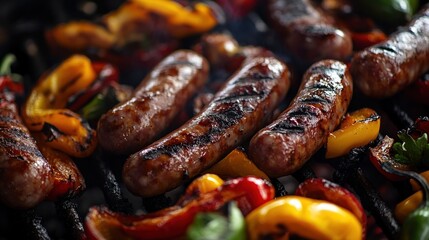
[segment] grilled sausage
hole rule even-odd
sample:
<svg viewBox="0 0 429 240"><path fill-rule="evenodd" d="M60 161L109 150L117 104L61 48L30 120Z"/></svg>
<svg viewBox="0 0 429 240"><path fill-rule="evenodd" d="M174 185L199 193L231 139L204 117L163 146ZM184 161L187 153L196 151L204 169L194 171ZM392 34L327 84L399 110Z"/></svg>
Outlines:
<svg viewBox="0 0 429 240"><path fill-rule="evenodd" d="M17 112L17 108L12 95L7 93L0 93L0 201L10 207L23 209L30 208L35 206L47 197L53 186L53 179L50 165L48 163L36 146L34 139L30 135L28 129L24 126Z"/></svg>
<svg viewBox="0 0 429 240"><path fill-rule="evenodd" d="M350 70L356 85L365 95L376 98L382 98L392 96L416 80L425 72L429 70L429 5L426 5L413 19L406 27L400 29L389 37L386 41L368 48L358 53L353 57Z"/></svg>
<svg viewBox="0 0 429 240"><path fill-rule="evenodd" d="M238 145L249 138L270 119L270 114L284 97L290 86L289 71L285 64L276 59L272 58L257 58L244 65L233 75L205 109L181 127L141 151L132 155L127 159L123 171L124 182L130 191L138 195L147 197L161 194L178 186L185 180L194 177L219 160Z"/></svg>
<svg viewBox="0 0 429 240"><path fill-rule="evenodd" d="M156 66L155 68L144 80L137 88L130 100L115 107L100 118L98 125L98 134L100 145L106 150L118 154L129 154L137 152L150 143L172 122L177 114L182 110L186 103L196 92L200 88L204 85L208 75L208 63L203 57L191 51L181 50L173 53Z"/></svg>
<svg viewBox="0 0 429 240"><path fill-rule="evenodd" d="M344 60L352 54L352 41L349 33L335 26L330 18L317 9L311 4L311 0L268 0L268 16L275 30L282 36L286 48L298 59L307 64L310 64L323 59L331 59Z"/></svg>
<svg viewBox="0 0 429 240"><path fill-rule="evenodd" d="M315 152L323 146L330 132L334 130L345 113L352 96L352 80L349 72L345 64L332 60L323 60L312 65L304 75L299 91L289 107L272 123L266 127L262 129L251 139L249 147L249 155L252 161L263 171L271 177L278 177L287 175L292 173L299 169Z"/></svg>

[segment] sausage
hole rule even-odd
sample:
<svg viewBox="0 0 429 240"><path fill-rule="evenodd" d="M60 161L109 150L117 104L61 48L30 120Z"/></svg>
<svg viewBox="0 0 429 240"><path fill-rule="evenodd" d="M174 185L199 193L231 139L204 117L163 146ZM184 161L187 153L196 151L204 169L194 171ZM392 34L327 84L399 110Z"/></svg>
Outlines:
<svg viewBox="0 0 429 240"><path fill-rule="evenodd" d="M416 80L425 72L429 70L429 5L426 5L413 19L408 25L391 34L387 40L381 43L375 45L355 54L351 62L351 73L356 84L360 91L369 97L380 98L390 97L397 93Z"/></svg>
<svg viewBox="0 0 429 240"><path fill-rule="evenodd" d="M270 119L270 114L285 96L290 86L290 74L287 66L275 58L257 58L244 65L233 74L205 109L178 129L142 150L130 156L125 163L123 170L123 181L130 191L137 195L148 197L157 195L173 189L181 184L186 180L194 177L215 163L241 143L249 138Z"/></svg>
<svg viewBox="0 0 429 240"><path fill-rule="evenodd" d="M0 95L0 201L6 205L13 208L27 209L35 206L47 197L53 186L53 180L51 167L38 149L34 140L31 136L28 130L23 124L18 114L16 105L12 94L1 92Z"/></svg>
<svg viewBox="0 0 429 240"><path fill-rule="evenodd" d="M296 171L317 151L325 144L328 136L336 127L345 113L352 98L353 85L351 76L346 65L341 62L333 60L323 60L312 65L305 73L297 95L286 110L282 112L276 120L258 132L251 140L249 144L249 155L251 160L264 172L271 177L276 177L285 176Z"/></svg>
<svg viewBox="0 0 429 240"><path fill-rule="evenodd" d="M167 128L177 115L184 107L187 101L205 84L208 74L209 69L207 61L201 56L189 50L180 50L171 54L155 67L136 89L130 100L115 107L101 117L98 124L98 136L101 147L106 150L118 154L131 154L136 152L152 142L163 130Z"/></svg>
<svg viewBox="0 0 429 240"><path fill-rule="evenodd" d="M331 59L344 60L352 55L352 42L350 34L346 31L339 28L333 24L333 20L314 7L310 0L268 0L268 17L274 28L282 38L287 49L295 58L306 64L310 64L323 59Z"/></svg>

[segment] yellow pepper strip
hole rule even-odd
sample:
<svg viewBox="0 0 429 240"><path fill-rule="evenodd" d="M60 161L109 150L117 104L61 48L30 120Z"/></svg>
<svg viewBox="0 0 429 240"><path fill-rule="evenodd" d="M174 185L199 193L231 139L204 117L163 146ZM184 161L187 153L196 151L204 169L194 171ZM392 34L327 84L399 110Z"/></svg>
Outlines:
<svg viewBox="0 0 429 240"><path fill-rule="evenodd" d="M220 177L214 174L204 174L204 175L196 179L188 186L187 191L188 192L192 192L197 191L202 194L212 191L216 189L221 186L224 182Z"/></svg>
<svg viewBox="0 0 429 240"><path fill-rule="evenodd" d="M374 110L367 108L363 108L346 115L340 126L340 128L329 135L327 143L326 158L333 158L345 155L353 148L362 146L366 145L375 139L376 139L380 129L380 117Z"/></svg>
<svg viewBox="0 0 429 240"><path fill-rule="evenodd" d="M414 180L412 179L410 179L410 183L412 187L413 191L417 191L421 189L420 185ZM420 174L427 182L429 182L429 170L421 173Z"/></svg>
<svg viewBox="0 0 429 240"><path fill-rule="evenodd" d="M251 240L264 239L288 239L290 235L296 235L303 238L323 240L327 239L336 240L334 239L362 240L362 227L358 219L349 211L336 205L326 201L318 200L297 196L284 196L268 202L254 210L246 217L248 235Z"/></svg>
<svg viewBox="0 0 429 240"><path fill-rule="evenodd" d="M215 14L209 6L203 3L196 3L190 8L185 7L177 2L170 0L129 0L123 4L120 8L104 16L101 21L103 26L89 22L81 21L72 22L60 25L48 32L48 39L59 46L75 52L82 51L92 48L107 50L113 48L120 48L129 43L133 42L140 43L152 34L157 34L149 31L159 31L152 26L162 27L162 31L167 37L180 38L200 33L206 32L211 29L218 23Z"/></svg>
<svg viewBox="0 0 429 240"><path fill-rule="evenodd" d="M409 214L410 214L419 207L422 201L422 192L420 191L420 187L418 183L415 181L411 179L410 182L414 191L418 191L413 194L396 205L395 210L395 216L398 221L403 222ZM428 181L429 183L429 171L426 171L419 174L424 177L426 181Z"/></svg>
<svg viewBox="0 0 429 240"><path fill-rule="evenodd" d="M269 180L269 178L266 174L256 167L256 166L247 156L242 150L238 149L234 149L231 153L229 153L226 157L210 168L205 172L216 174L222 177L228 177L233 178L249 176L253 176Z"/></svg>
<svg viewBox="0 0 429 240"><path fill-rule="evenodd" d="M418 191L396 205L395 210L395 215L396 219L400 222L403 222L409 214L410 214L419 207L422 201L422 196L423 196L421 191Z"/></svg>
<svg viewBox="0 0 429 240"><path fill-rule="evenodd" d="M96 75L88 58L81 55L74 55L65 61L48 75L39 81L30 94L23 109L23 118L28 128L33 131L38 131L35 135L42 138L51 147L66 153L71 156L78 157L84 157L88 156L95 150L96 144L96 140L95 131L91 129L87 123L77 114L68 109L64 109L67 103L67 99L79 91L86 88L96 79Z"/></svg>

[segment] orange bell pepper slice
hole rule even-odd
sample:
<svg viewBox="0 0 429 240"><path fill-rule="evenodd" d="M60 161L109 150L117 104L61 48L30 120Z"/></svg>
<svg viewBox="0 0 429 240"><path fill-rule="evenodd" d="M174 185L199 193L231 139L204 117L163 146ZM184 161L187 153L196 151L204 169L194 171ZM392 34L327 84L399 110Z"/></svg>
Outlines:
<svg viewBox="0 0 429 240"><path fill-rule="evenodd" d="M45 77L38 82L31 92L23 108L23 119L27 126L32 131L36 131L35 136L41 138L51 147L66 153L71 156L76 157L87 157L95 150L96 144L96 134L80 116L70 110L65 108L69 97L73 95L77 92L88 87L96 78L96 74L91 65L90 61L87 57L80 55L74 55L66 60L58 67Z"/></svg>

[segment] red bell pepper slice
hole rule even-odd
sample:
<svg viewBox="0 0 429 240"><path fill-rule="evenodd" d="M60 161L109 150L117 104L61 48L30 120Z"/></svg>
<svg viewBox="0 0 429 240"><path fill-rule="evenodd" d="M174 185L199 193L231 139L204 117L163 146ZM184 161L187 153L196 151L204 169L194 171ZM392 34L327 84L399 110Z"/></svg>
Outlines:
<svg viewBox="0 0 429 240"><path fill-rule="evenodd" d="M85 89L77 93L70 98L67 108L75 112L77 112L86 104L99 93L104 89L108 87L114 83L118 83L119 75L117 68L110 64L102 62L92 62L91 64L98 78L92 83L88 89Z"/></svg>
<svg viewBox="0 0 429 240"><path fill-rule="evenodd" d="M239 208L246 215L255 208L273 199L275 195L275 191L271 184L262 179L251 177L244 177L227 181L220 187L210 192L201 195L192 200L186 200L182 206L180 202L176 205L157 212L139 216L131 216L112 212L105 208L95 207L91 208L86 218L85 224L86 232L90 239L174 239L183 236L186 232L187 228L192 222L197 213L215 211L230 201L236 200Z"/></svg>

